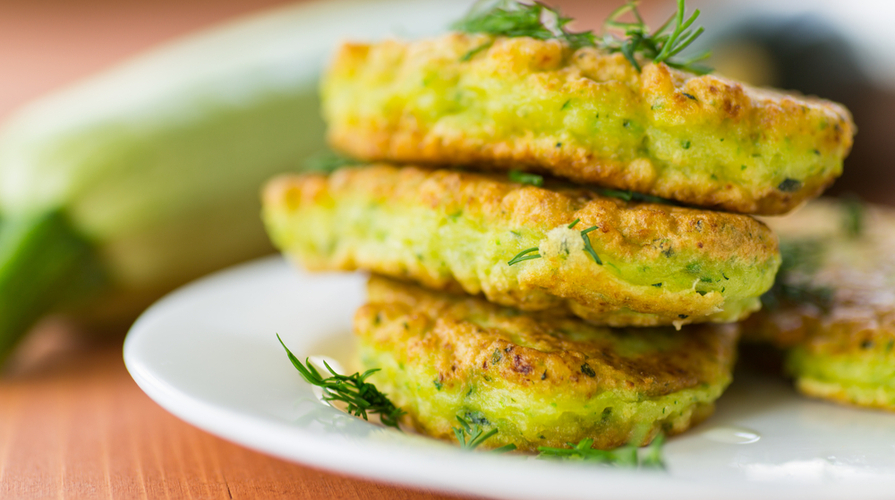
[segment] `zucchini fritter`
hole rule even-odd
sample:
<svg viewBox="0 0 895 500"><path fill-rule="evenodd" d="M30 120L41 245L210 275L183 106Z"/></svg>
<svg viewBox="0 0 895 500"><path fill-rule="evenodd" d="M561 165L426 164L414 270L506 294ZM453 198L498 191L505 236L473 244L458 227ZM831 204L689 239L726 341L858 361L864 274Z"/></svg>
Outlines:
<svg viewBox="0 0 895 500"><path fill-rule="evenodd" d="M786 368L795 378L798 389L805 394L858 405L895 410L895 265L895 211L881 207L865 206L861 211L852 204L816 200L789 217L768 221L781 235L781 247L784 251L784 268L770 298L775 299L763 310L749 319L743 327L744 335L751 340L765 340L788 350Z"/></svg>
<svg viewBox="0 0 895 500"><path fill-rule="evenodd" d="M576 318L540 313L525 313L491 304L479 298L436 292L374 276L369 285L369 302L355 315L355 331L360 339L360 358L364 369L382 368L370 378L397 405L408 412L412 423L424 434L451 441L457 415L487 428L496 428L500 432L484 444L490 448L513 443L522 451L535 451L538 446L565 447L566 443L592 437L595 448L613 448L639 438L646 445L659 431L675 435L711 415L713 404L729 383L735 355L736 329L734 325L690 325L684 333L668 328L617 329L595 326Z"/></svg>
<svg viewBox="0 0 895 500"><path fill-rule="evenodd" d="M819 193L841 174L843 160L850 150L855 129L848 111L837 103L750 87L716 76L697 76L645 61L641 74L620 53L608 54L592 47L573 50L559 41L453 33L439 38L413 42L387 41L373 45L347 43L339 51L322 85L323 107L331 146L359 159L444 165L460 164L547 172L576 181L632 190L695 205L742 213L777 214L786 212Z"/></svg>
<svg viewBox="0 0 895 500"><path fill-rule="evenodd" d="M771 286L779 263L776 237L761 223L747 216L690 209L667 205L627 202L578 188L540 188L511 182L506 177L452 171L376 165L362 168L345 168L327 176L316 174L286 176L272 181L264 192L264 215L269 232L276 246L311 270L367 270L393 277L413 280L432 289L482 293L492 302L525 310L567 310L596 323L618 326L678 325L694 322L727 322L739 320L759 307L759 296ZM532 259L509 265L509 261L525 250Z"/></svg>

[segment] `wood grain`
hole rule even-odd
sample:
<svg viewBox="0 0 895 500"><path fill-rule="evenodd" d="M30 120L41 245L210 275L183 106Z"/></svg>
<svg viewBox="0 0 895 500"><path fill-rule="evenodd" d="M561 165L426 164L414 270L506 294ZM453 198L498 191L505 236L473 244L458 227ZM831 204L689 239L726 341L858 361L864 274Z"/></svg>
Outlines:
<svg viewBox="0 0 895 500"><path fill-rule="evenodd" d="M120 339L96 344L77 337L67 324L54 322L43 325L0 381L0 498L62 498L69 499L118 498L175 499L186 498L219 499L243 498L286 499L441 499L456 498L427 491L408 489L340 476L289 463L242 448L199 430L169 414L143 394L129 376L122 361Z"/></svg>

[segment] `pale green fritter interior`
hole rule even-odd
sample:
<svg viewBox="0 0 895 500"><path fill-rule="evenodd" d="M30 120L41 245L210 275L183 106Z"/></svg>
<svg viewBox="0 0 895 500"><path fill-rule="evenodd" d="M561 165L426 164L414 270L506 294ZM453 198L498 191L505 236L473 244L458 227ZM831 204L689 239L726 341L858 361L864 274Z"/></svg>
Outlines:
<svg viewBox="0 0 895 500"><path fill-rule="evenodd" d="M845 113L809 99L782 105L783 94L768 95L711 77L699 79L685 73L662 80L651 66L635 77L623 59L592 52L554 54L547 42L458 35L408 44L387 43L344 50L322 85L324 113L337 147L370 160L454 162L499 143L501 153L514 148L535 166L551 163L556 154L585 155L593 164L627 164L623 177L570 170L560 175L702 204L717 204L740 212L783 213L795 203L764 207L761 198L772 195L800 200L815 193L841 173L843 160L851 142ZM736 188L744 199L734 202L724 193ZM486 47L471 58L462 57L473 47ZM451 144L444 152L434 152L439 143ZM383 137L408 134L408 139L388 139Z"/></svg>
<svg viewBox="0 0 895 500"><path fill-rule="evenodd" d="M561 391L546 394L526 391L497 380L478 379L455 387L439 388L437 371L423 363L403 365L397 361L392 353L380 351L361 343L361 361L366 370L374 366L383 370L370 378L397 405L409 413L423 430L437 434L457 426L457 416L488 429L495 428L500 432L488 441L488 448L514 443L520 450L533 449L539 446L566 447L567 443L597 437L611 443L607 448L621 445L638 435L653 437L659 431L674 433L688 428L693 420L700 421L714 409L713 403L721 394L730 381L694 389L687 389L669 395L642 399L635 393L603 392L586 399L570 397Z"/></svg>
<svg viewBox="0 0 895 500"><path fill-rule="evenodd" d="M808 348L801 346L790 349L787 353L787 371L796 378L796 382L803 391L809 394L864 406L890 409L895 409L895 352L893 352L893 342L890 341L884 345L867 349L834 354L813 353Z"/></svg>
<svg viewBox="0 0 895 500"><path fill-rule="evenodd" d="M396 277L409 277L429 285L446 286L456 280L469 293L484 291L491 300L519 289L520 275L533 266L546 265L536 260L526 261L511 266L507 263L522 250L541 246L542 250L549 237L545 231L520 226L499 225L462 212L444 213L435 208L423 208L379 201L355 195L301 208L293 214L272 206L265 211L268 227L277 246L300 260L352 262L359 267ZM598 236L592 236L592 245L604 265L589 262L585 268L593 274L604 273L625 286L630 294L648 298L670 293L685 294L717 292L724 297L724 307L713 316L714 321L735 321L759 307L758 297L771 285L778 261L766 258L713 260L690 254L685 250L664 252L656 261L639 261L614 254L602 245ZM545 291L529 290L531 295L547 301ZM621 315L642 316L629 310L620 310ZM580 240L577 230L572 240Z"/></svg>
<svg viewBox="0 0 895 500"><path fill-rule="evenodd" d="M355 314L354 329L359 341L358 356L363 369L380 368L369 379L405 412L420 431L436 438L452 440L458 417L499 433L487 442L488 448L512 444L522 451L535 451L538 446L565 447L567 443L592 438L594 448L609 449L628 443L648 444L658 433L678 434L704 419L713 411L713 404L730 382L738 334L734 327L714 325L688 326L685 333L669 328L613 328L594 325L576 318L548 313L524 313L466 295L434 292L409 284L373 276L368 286L369 302Z"/></svg>
<svg viewBox="0 0 895 500"><path fill-rule="evenodd" d="M765 189L800 190L804 182L813 183L841 173L843 161L837 152L818 151L814 135L772 136L757 140L738 123L679 123L679 116L663 113L664 102L658 101L645 105L625 84L604 81L607 97L596 99L584 92L534 92L531 84L521 78L498 79L492 74L472 71L447 75L445 68L434 65L418 68L418 74L392 74L400 79L384 79L382 74L363 72L352 74L351 79L329 78L325 88L327 115L331 123L363 123L375 117L383 117L397 124L401 113L411 114L418 127L463 133L471 143L486 143L513 137L531 136L554 142L566 148L583 148L594 153L596 157L625 161L649 157L659 176L686 179L693 184L717 187L729 182L759 192ZM818 132L829 126L830 122L817 120Z"/></svg>
<svg viewBox="0 0 895 500"><path fill-rule="evenodd" d="M731 381L730 373L717 369L715 379L666 394L649 394L646 388L638 386L638 376L618 375L619 379L602 380L604 387L588 393L571 385L541 384L508 380L475 367L460 368L455 380L444 380L437 369L440 352L424 351L408 355L407 346L413 340L378 343L374 340L377 326L371 326L369 331L359 331L360 341L359 358L364 369L381 368L370 380L394 402L411 416L413 422L422 432L437 437L450 439L452 427L457 427L457 417L499 432L486 443L491 448L513 443L520 450L534 451L538 446L565 447L567 443L591 437L598 448L612 448L635 440L645 445L658 433L675 434L683 431L707 417L714 409L713 404ZM617 335L610 349L613 357L632 360L640 356L682 349L676 332L655 332L654 338L633 337L629 340L622 334ZM595 327L583 326L580 332L568 332L568 337L583 342L606 336L592 331ZM513 363L512 357L497 350L489 354L488 361L496 367L501 363ZM732 366L732 359L713 358L701 361L716 366ZM487 319L468 317L469 321L486 328L490 327ZM520 333L513 339L524 346L528 344L525 333ZM534 378L556 377L546 370ZM695 356L695 362L700 362L698 356L720 355L704 352ZM508 336L514 337L513 331L504 331ZM594 369L601 373L601 368L595 364ZM590 363L600 363L595 358Z"/></svg>

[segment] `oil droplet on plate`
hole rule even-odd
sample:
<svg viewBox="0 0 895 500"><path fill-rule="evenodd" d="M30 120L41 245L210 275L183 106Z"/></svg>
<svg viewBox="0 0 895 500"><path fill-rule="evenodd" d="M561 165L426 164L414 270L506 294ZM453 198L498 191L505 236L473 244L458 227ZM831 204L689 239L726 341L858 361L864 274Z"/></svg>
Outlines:
<svg viewBox="0 0 895 500"><path fill-rule="evenodd" d="M750 444L758 441L761 436L757 432L747 428L732 426L718 426L706 430L701 433L702 436L713 441L728 444Z"/></svg>

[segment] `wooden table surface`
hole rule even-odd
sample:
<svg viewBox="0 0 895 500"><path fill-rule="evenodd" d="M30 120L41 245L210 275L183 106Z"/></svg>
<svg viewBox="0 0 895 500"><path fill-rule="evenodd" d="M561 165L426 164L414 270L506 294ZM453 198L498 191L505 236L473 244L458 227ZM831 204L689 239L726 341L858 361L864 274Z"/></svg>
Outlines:
<svg viewBox="0 0 895 500"><path fill-rule="evenodd" d="M124 329L99 343L60 320L40 324L0 377L0 498L264 498L429 499L450 497L427 491L407 489L344 477L275 459L234 445L197 429L168 414L142 393L126 372L120 352ZM236 15L285 2L277 0L0 0L0 120L21 103L85 76L159 42Z"/></svg>
<svg viewBox="0 0 895 500"><path fill-rule="evenodd" d="M122 360L120 339L97 341L86 340L65 323L51 322L41 325L0 382L0 498L150 498L182 498L227 499L233 498L298 499L444 499L453 497L348 478L275 459L237 446L190 426L163 410L142 393L127 373Z"/></svg>

